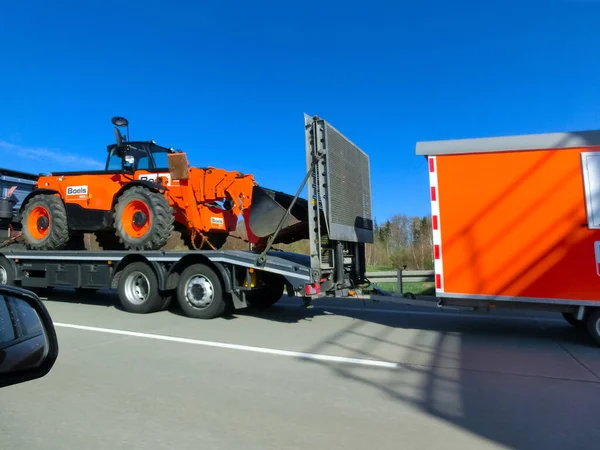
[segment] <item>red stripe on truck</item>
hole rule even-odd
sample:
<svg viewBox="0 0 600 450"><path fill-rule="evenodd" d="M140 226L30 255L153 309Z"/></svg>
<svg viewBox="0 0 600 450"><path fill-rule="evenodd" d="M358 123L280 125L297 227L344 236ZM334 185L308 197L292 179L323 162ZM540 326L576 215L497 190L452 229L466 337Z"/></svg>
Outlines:
<svg viewBox="0 0 600 450"><path fill-rule="evenodd" d="M440 274L436 274L435 276L436 284L436 289L441 289L441 276Z"/></svg>
<svg viewBox="0 0 600 450"><path fill-rule="evenodd" d="M437 215L433 215L432 218L432 224L433 230L438 230L438 217Z"/></svg>
<svg viewBox="0 0 600 450"><path fill-rule="evenodd" d="M434 163L434 159L433 158L429 158L429 169L430 173L433 173L435 169Z"/></svg>
<svg viewBox="0 0 600 450"><path fill-rule="evenodd" d="M435 244L437 245L434 245L434 256L436 260L439 260L440 258L440 248L439 244Z"/></svg>
<svg viewBox="0 0 600 450"><path fill-rule="evenodd" d="M437 196L436 192L436 188L437 187L433 186L431 188L431 199L432 201L436 201Z"/></svg>

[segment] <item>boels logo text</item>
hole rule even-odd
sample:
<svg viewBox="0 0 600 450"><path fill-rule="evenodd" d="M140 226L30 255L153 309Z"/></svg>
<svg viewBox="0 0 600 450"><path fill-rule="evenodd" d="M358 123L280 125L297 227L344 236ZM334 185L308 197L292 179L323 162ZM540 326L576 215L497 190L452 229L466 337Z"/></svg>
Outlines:
<svg viewBox="0 0 600 450"><path fill-rule="evenodd" d="M88 186L68 186L66 192L67 197L72 196L77 196L81 197L82 196L87 196L88 190Z"/></svg>

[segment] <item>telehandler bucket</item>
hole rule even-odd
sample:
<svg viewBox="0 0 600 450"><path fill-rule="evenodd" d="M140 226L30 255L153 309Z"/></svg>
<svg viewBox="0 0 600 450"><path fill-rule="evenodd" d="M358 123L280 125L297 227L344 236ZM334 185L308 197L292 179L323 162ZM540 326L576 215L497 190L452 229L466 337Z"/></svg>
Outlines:
<svg viewBox="0 0 600 450"><path fill-rule="evenodd" d="M294 196L258 186L253 186L252 203L250 208L248 228L255 236L266 239L277 231L277 227L293 200ZM309 238L308 227L308 203L306 199L298 198L295 203L283 224L273 243L282 243L287 244Z"/></svg>

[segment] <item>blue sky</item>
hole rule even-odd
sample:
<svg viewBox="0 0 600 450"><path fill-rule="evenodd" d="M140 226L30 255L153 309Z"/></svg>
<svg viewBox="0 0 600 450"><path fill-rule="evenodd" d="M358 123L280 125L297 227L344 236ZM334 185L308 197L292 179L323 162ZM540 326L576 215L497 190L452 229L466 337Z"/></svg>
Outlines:
<svg viewBox="0 0 600 450"><path fill-rule="evenodd" d="M380 222L396 213L419 215L429 214L426 162L414 154L416 141L600 128L600 1L497 2L454 2L352 1L253 2L233 1L197 2L172 1L86 2L57 0L50 7L46 1L3 2L0 11L0 166L37 172L91 168L106 158L105 146L113 141L111 116L122 115L130 119L132 139L150 139L186 151L193 165L222 167L254 174L262 185L294 193L304 174L303 112L325 118L371 156L373 213Z"/></svg>

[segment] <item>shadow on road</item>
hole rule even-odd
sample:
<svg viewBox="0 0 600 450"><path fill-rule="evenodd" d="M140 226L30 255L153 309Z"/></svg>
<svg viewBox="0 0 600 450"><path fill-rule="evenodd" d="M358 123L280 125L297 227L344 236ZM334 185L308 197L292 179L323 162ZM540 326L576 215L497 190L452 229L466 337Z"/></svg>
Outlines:
<svg viewBox="0 0 600 450"><path fill-rule="evenodd" d="M407 404L425 413L439 418L455 426L509 448L528 450L567 449L590 449L596 447L600 434L594 419L600 410L597 400L600 395L600 384L532 375L508 374L497 371L463 368L463 364L469 366L474 355L461 345L465 335L440 332L430 345L423 346L420 341L425 338L425 331L417 333L412 343L412 349L401 350L403 360L422 361L422 351L428 354L427 363L401 363L399 370L387 371L384 376L374 376L371 370L339 365L328 365L329 369L342 378L367 386L395 401ZM510 373L519 371L519 361L512 363L500 355L504 361L500 369ZM357 356L366 357L365 352L356 351ZM496 356L492 353L484 356L492 359ZM488 352L501 349L489 348ZM310 361L316 364L325 364L317 361Z"/></svg>
<svg viewBox="0 0 600 450"><path fill-rule="evenodd" d="M600 363L596 363L600 350L594 346L586 335L555 316L550 320L529 315L503 318L493 313L486 317L475 317L469 314L429 313L411 309L390 314L370 309L319 306L303 308L288 298L268 310L239 310L226 319L250 317L294 325L319 320L328 315L351 320L317 343L303 350L308 353L334 354L363 359L386 360L398 364L397 369L385 369L355 365L347 365L307 359L307 363L320 365L347 381L365 386L394 402L402 403L459 428L509 448L527 450L572 449L593 449L600 440L600 430L596 423L600 408ZM84 294L72 291L62 290L48 293L49 301L76 303L121 308L115 294L111 291ZM175 306L170 313L177 314L179 309Z"/></svg>
<svg viewBox="0 0 600 450"><path fill-rule="evenodd" d="M388 370L352 365L333 364L325 361L306 360L310 363L324 366L341 378L366 386L396 402L401 402L469 432L509 448L527 450L570 449L594 449L600 439L600 431L595 422L600 410L600 371L593 372L578 353L597 358L600 353L584 333L559 320L538 320L534 317L520 316L513 321L470 317L466 314L430 315L369 313L346 310L335 314L357 319L305 351L309 353L331 354L342 350L345 356L366 359L382 359L377 354L382 346L392 349L398 369ZM314 319L327 310L304 310L281 306L259 314L263 318L291 323ZM412 335L409 339L397 339L398 332ZM373 322L384 327L372 327ZM249 310L246 314L256 314Z"/></svg>
<svg viewBox="0 0 600 450"><path fill-rule="evenodd" d="M45 301L56 303L79 304L97 306L112 307L124 312L115 292L108 290L92 291L80 291L73 289L49 288L43 289L33 289L37 295Z"/></svg>

